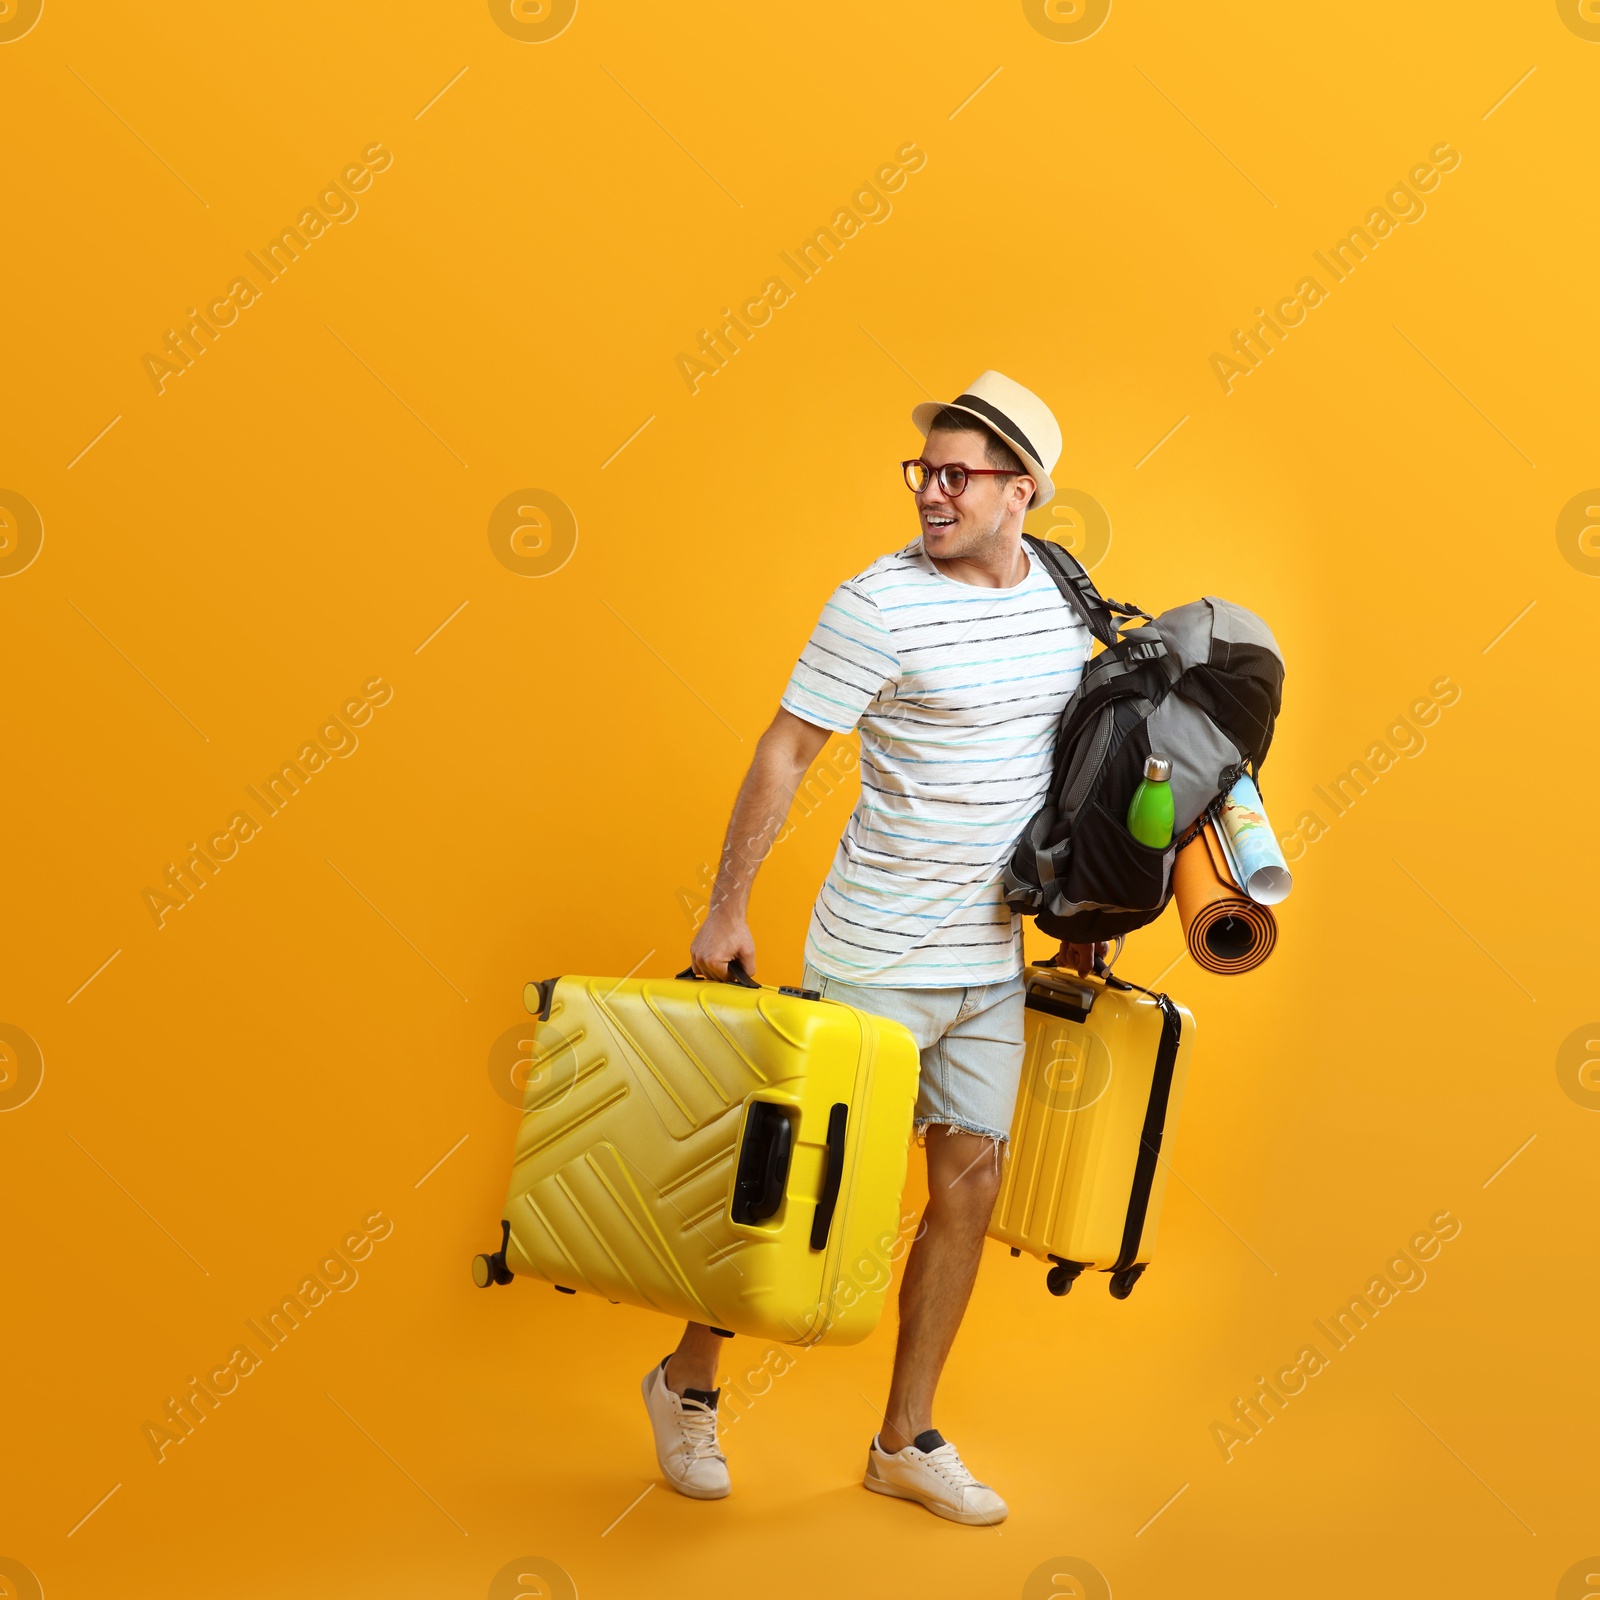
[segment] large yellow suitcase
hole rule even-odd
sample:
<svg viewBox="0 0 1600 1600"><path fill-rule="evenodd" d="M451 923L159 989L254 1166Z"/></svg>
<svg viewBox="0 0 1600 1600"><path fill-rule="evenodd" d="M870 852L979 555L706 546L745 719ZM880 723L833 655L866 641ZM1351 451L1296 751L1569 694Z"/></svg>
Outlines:
<svg viewBox="0 0 1600 1600"><path fill-rule="evenodd" d="M713 1327L798 1344L856 1342L876 1326L888 1282L908 1157L919 1065L916 1043L904 1027L804 991L757 986L738 972L736 982L565 977L528 985L524 1001L538 1018L498 1251L475 1259L474 1278L482 1288L523 1274Z"/></svg>
<svg viewBox="0 0 1600 1600"><path fill-rule="evenodd" d="M1046 1283L1053 1294L1066 1294L1081 1271L1108 1271L1112 1295L1125 1299L1152 1257L1168 1171L1162 1153L1178 1117L1193 1047L1194 1019L1182 1005L1111 976L1084 976L1036 965L1025 972L1025 1062L989 1234L1019 1254L1025 1251L1052 1263Z"/></svg>

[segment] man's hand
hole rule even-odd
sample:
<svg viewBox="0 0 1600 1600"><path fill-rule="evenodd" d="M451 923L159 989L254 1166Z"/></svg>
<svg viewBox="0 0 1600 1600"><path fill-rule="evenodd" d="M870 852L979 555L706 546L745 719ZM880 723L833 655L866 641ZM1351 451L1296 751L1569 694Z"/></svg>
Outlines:
<svg viewBox="0 0 1600 1600"><path fill-rule="evenodd" d="M1098 960L1102 960L1109 951L1109 942L1103 941L1095 944L1064 942L1057 957L1057 965L1063 968L1070 967L1075 969L1080 977L1088 976Z"/></svg>
<svg viewBox="0 0 1600 1600"><path fill-rule="evenodd" d="M748 977L755 975L755 948L751 931L743 914L731 909L709 913L691 944L691 967L703 976L726 982L728 962L737 957Z"/></svg>

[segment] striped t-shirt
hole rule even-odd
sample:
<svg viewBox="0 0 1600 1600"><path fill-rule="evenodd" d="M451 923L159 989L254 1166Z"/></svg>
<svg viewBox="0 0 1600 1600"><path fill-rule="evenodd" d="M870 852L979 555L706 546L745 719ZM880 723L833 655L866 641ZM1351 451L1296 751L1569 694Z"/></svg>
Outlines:
<svg viewBox="0 0 1600 1600"><path fill-rule="evenodd" d="M1091 653L1089 631L1030 552L1027 578L1007 590L969 585L943 575L924 552L920 540L881 558L832 594L781 698L783 708L809 722L844 734L860 727L862 791L815 905L805 957L823 975L857 984L921 988L972 986L1007 980L1021 971L1021 919L1005 906L1000 878L1018 838L1047 795L1057 723Z"/></svg>

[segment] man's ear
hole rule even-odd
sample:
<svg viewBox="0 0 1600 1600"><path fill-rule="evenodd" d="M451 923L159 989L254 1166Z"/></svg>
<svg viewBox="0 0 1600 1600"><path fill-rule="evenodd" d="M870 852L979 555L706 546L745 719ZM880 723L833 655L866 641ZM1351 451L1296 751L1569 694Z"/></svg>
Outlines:
<svg viewBox="0 0 1600 1600"><path fill-rule="evenodd" d="M1020 503L1022 509L1026 510L1038 487L1036 480L1031 475L1023 474L1011 480L1013 491L1022 486L1023 491Z"/></svg>

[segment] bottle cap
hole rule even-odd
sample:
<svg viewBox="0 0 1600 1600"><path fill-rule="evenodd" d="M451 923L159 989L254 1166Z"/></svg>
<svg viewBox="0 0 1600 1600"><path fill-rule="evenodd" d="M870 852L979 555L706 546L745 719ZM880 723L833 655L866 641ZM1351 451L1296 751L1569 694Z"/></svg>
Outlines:
<svg viewBox="0 0 1600 1600"><path fill-rule="evenodd" d="M1146 758L1144 769L1144 776L1147 780L1159 782L1171 781L1171 762L1166 758L1154 754Z"/></svg>

